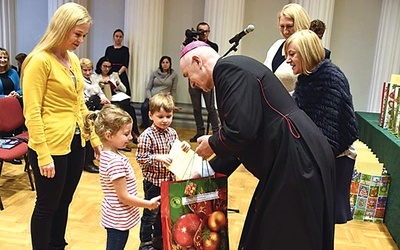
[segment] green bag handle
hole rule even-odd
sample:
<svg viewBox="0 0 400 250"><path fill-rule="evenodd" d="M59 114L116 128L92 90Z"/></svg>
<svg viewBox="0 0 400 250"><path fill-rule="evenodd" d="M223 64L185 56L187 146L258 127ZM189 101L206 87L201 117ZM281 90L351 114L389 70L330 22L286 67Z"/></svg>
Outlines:
<svg viewBox="0 0 400 250"><path fill-rule="evenodd" d="M196 153L194 152L193 151L193 155L190 160L187 167L186 168L184 174L185 177L186 175L186 173L189 168L190 165L190 173L192 173L193 166L194 164L193 165L194 158ZM190 175L188 179L189 181L190 179Z"/></svg>

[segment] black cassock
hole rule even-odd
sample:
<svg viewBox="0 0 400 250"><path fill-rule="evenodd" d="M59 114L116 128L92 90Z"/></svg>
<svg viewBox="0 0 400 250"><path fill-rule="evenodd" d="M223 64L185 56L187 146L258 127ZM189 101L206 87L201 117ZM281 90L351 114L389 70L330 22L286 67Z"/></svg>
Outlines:
<svg viewBox="0 0 400 250"><path fill-rule="evenodd" d="M301 249L308 250L333 249L334 235L334 202L333 198L334 158L331 148L326 139L309 117L299 109L286 90L272 72L256 60L243 56L229 56L218 61L213 72L218 109L222 126L218 132L210 137L209 142L217 157L210 163L216 171L229 174L241 163L259 180L246 219L238 249L252 250L256 249L279 250Z"/></svg>

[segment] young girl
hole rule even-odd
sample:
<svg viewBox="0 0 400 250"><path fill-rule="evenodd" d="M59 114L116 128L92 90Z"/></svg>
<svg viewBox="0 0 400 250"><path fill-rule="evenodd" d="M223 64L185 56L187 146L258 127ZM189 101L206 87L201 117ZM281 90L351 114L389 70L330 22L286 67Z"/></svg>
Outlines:
<svg viewBox="0 0 400 250"><path fill-rule="evenodd" d="M98 113L96 118L94 113L90 113L86 118L85 125L86 130L90 130L90 125L94 122L95 131L103 143L103 149L100 154L100 179L104 197L102 204L102 210L101 225L105 227L107 231L107 250L115 250L124 249L129 235L129 230L140 222L140 218L139 207L143 207L151 210L156 209L159 205L160 195L149 200L142 199L138 197L136 178L127 157L117 151L120 148L124 148L128 141L132 139L131 133L132 127L132 119L127 112L114 105L110 104L104 106L102 110Z"/></svg>

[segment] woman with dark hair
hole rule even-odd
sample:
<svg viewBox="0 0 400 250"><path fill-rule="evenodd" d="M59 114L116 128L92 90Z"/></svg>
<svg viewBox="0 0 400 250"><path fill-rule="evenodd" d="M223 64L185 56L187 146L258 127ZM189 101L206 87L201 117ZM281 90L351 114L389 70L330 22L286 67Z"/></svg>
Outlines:
<svg viewBox="0 0 400 250"><path fill-rule="evenodd" d="M123 45L122 43L124 36L124 32L120 29L116 29L113 34L114 45L108 46L105 52L105 57L109 58L112 66L110 72L117 72L126 89L125 93L129 96L131 95L131 90L129 80L127 76L126 71L129 65L129 59L130 55L129 52L129 48Z"/></svg>
<svg viewBox="0 0 400 250"><path fill-rule="evenodd" d="M168 93L172 95L175 100L176 98L176 93L178 80L178 76L172 68L172 59L168 56L162 56L160 60L158 69L154 71L151 75L146 87L146 98L144 102L141 107L142 121L141 128L145 129L151 125L148 114L149 112L149 98L161 92L164 93ZM179 107L174 107L179 110Z"/></svg>
<svg viewBox="0 0 400 250"><path fill-rule="evenodd" d="M121 80L117 72L111 72L112 65L110 59L104 56L98 60L96 65L95 74L94 80L101 86L106 94L107 84L110 88L111 92L111 97L108 97L112 103L117 105L130 114L133 120L133 127L132 134L133 140L132 140L136 145L137 141L137 137L139 134L136 115L135 110L131 105L130 101L130 97L126 93L126 86Z"/></svg>

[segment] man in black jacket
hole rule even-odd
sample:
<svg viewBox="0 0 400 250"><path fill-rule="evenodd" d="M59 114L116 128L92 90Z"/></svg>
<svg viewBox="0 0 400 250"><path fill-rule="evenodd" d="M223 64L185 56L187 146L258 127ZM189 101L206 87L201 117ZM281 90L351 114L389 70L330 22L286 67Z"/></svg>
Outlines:
<svg viewBox="0 0 400 250"><path fill-rule="evenodd" d="M218 130L219 122L217 113L215 105L214 94L214 89L209 92L205 92L197 86L191 86L189 83L189 93L191 98L196 126L197 133L194 137L190 139L190 142L196 142L199 137L205 134L204 119L203 121L202 110L201 97L203 96L208 114L207 122L211 123L212 130L214 133ZM200 22L197 26L197 31L201 33L198 38L199 41L203 41L209 45L218 53L218 45L208 39L210 32L210 26L205 22Z"/></svg>
<svg viewBox="0 0 400 250"><path fill-rule="evenodd" d="M216 134L203 136L197 139L199 145L195 151L206 160L215 153L217 159L210 163L215 171L229 174L242 163L259 181L249 208L238 249L260 250L265 249L283 250L290 249L328 250L334 248L334 202L333 198L334 180L334 157L328 141L311 119L298 107L281 83L269 69L259 62L246 56L231 56L223 58L205 43L197 41L189 44L182 50L180 64L183 75L189 79L191 85L199 87L207 93L215 88L221 126Z"/></svg>

